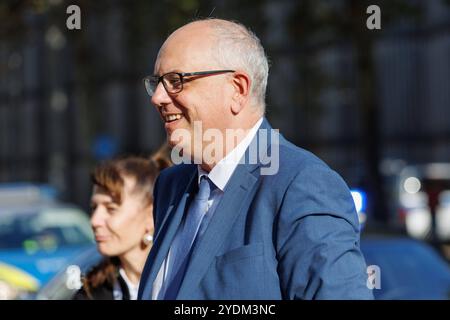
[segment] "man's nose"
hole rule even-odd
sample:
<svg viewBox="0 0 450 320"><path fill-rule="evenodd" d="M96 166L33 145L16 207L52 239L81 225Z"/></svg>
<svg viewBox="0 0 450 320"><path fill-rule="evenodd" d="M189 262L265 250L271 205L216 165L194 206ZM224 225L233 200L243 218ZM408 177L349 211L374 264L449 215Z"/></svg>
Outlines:
<svg viewBox="0 0 450 320"><path fill-rule="evenodd" d="M151 99L152 104L157 107L159 107L170 103L171 99L169 95L164 87L164 86L161 81L157 86L155 91Z"/></svg>

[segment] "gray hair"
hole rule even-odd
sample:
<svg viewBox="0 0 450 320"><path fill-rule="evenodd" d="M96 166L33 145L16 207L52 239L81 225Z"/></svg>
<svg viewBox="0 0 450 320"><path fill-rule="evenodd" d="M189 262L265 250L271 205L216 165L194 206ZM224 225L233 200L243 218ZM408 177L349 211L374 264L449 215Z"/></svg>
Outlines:
<svg viewBox="0 0 450 320"><path fill-rule="evenodd" d="M265 111L265 100L267 83L269 68L269 63L263 47L259 39L253 32L243 25L237 22L219 19L208 18L203 20L210 20L209 24L217 37L217 47L213 51L213 55L217 61L223 68L230 69L241 70L247 72L251 80L251 84L250 95L255 106L260 108L263 114Z"/></svg>

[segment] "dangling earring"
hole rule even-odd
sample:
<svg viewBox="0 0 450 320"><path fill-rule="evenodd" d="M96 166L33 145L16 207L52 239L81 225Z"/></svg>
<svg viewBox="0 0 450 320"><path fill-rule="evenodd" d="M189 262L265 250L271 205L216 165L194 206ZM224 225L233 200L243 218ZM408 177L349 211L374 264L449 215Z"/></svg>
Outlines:
<svg viewBox="0 0 450 320"><path fill-rule="evenodd" d="M153 242L153 238L152 234L148 233L146 233L143 238L142 241L146 247L147 246L149 245Z"/></svg>

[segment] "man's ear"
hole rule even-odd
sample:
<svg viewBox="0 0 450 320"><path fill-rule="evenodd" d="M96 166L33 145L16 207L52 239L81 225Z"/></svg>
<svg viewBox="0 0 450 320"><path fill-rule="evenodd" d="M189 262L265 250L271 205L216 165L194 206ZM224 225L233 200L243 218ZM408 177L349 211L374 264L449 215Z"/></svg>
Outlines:
<svg viewBox="0 0 450 320"><path fill-rule="evenodd" d="M249 76L245 73L237 71L233 74L232 83L234 90L232 99L233 101L231 108L234 114L238 114L246 105L250 97L251 80Z"/></svg>

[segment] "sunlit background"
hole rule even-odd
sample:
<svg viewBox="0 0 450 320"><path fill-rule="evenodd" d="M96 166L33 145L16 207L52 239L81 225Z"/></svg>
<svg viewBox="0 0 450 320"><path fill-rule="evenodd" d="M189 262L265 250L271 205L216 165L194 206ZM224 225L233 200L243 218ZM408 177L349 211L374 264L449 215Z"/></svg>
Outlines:
<svg viewBox="0 0 450 320"><path fill-rule="evenodd" d="M237 20L250 27L261 39L271 63L267 97L267 116L271 124L294 143L315 153L341 174L351 189L362 227L362 246L368 265L380 265L381 289L373 289L378 299L441 299L450 297L449 243L450 237L450 0L391 0L381 1L347 0L279 0L235 0L95 1L31 0L0 2L0 298L33 298L40 287L46 290L36 297L51 299L68 297L79 285L79 276L97 259L89 226L90 171L99 161L123 154L148 155L165 141L165 131L142 86L142 77L153 73L153 64L160 45L171 31L193 19L212 16ZM381 7L381 30L367 30L367 7L373 3ZM66 9L71 3L81 7L81 30L68 30Z"/></svg>

